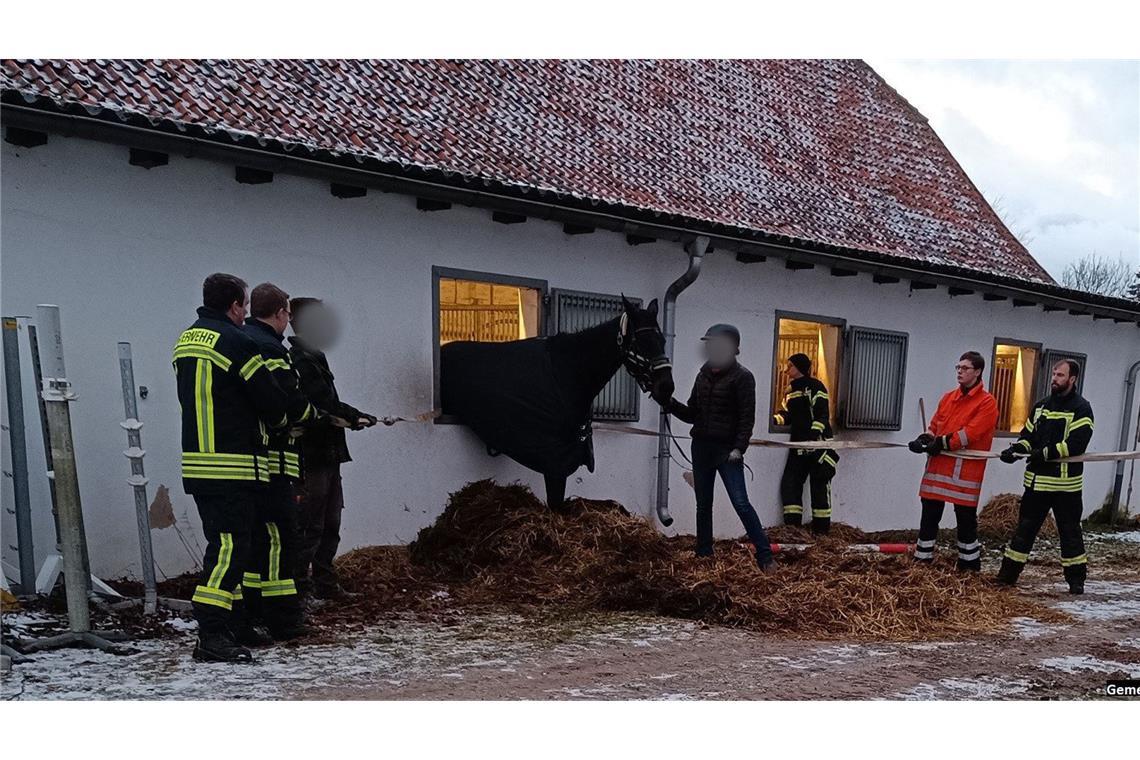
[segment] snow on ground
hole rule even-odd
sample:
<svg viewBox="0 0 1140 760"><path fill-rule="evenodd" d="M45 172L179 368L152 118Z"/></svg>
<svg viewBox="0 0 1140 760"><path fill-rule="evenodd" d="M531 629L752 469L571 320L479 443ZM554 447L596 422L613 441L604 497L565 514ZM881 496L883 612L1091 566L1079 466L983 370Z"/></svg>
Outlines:
<svg viewBox="0 0 1140 760"><path fill-rule="evenodd" d="M933 683L923 683L897 693L890 698L910 701L919 700L945 700L949 699L988 700L1014 696L1027 692L1032 685L1029 680L987 676L973 679L961 678L945 678Z"/></svg>
<svg viewBox="0 0 1140 760"><path fill-rule="evenodd" d="M1066 673L1073 674L1082 671L1089 671L1108 674L1115 673L1127 673L1129 678L1140 678L1140 665L1123 663L1101 659L1087 655L1072 655L1043 659L1040 664L1043 668L1059 670Z"/></svg>

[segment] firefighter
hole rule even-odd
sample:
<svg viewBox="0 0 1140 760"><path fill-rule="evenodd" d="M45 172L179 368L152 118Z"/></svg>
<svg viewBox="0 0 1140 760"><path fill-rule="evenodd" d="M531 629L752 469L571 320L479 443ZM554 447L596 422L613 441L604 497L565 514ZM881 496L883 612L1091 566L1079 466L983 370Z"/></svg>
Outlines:
<svg viewBox="0 0 1140 760"><path fill-rule="evenodd" d="M273 380L255 343L242 330L248 299L245 281L233 275L218 273L206 277L197 321L180 335L172 353L182 414L181 435L183 485L197 505L207 543L201 580L191 599L200 630L193 657L201 661L250 661L250 652L237 639L244 633L233 613L242 600L242 576L250 555L251 532L260 488L269 481L269 463L264 442L265 430L286 428L290 420L289 399Z"/></svg>
<svg viewBox="0 0 1140 760"><path fill-rule="evenodd" d="M755 548L757 565L766 573L774 569L770 542L756 513L749 501L744 473L743 453L748 448L755 418L755 381L751 372L737 362L741 333L732 325L718 324L710 327L703 338L706 361L699 371L687 404L670 398L665 408L679 419L692 425L692 441L693 485L696 499L697 557L713 556L713 528L712 513L715 477L719 473L731 502Z"/></svg>
<svg viewBox="0 0 1140 760"><path fill-rule="evenodd" d="M932 562L939 528L946 501L954 505L957 528L958 570L979 572L981 564L981 546L977 536L977 511L987 460L950 457L945 452L963 449L990 451L998 419L998 408L995 399L984 387L982 380L985 361L979 352L969 351L961 355L955 368L958 387L946 393L941 399L927 430L908 445L911 452L927 455L926 467L920 486L921 513L919 534L913 557L919 562Z"/></svg>
<svg viewBox="0 0 1140 760"><path fill-rule="evenodd" d="M1004 554L998 576L998 582L1014 586L1025 565L1037 534L1051 508L1059 531L1062 572L1072 594L1083 594L1087 572L1087 560L1081 526L1083 478L1083 463L1063 461L1068 457L1081 455L1085 452L1092 436L1094 423L1091 405L1075 390L1081 367L1074 359L1063 359L1052 366L1051 395L1035 404L1016 442L1001 453L1001 461L1012 465L1020 457L1028 457L1024 480L1025 490L1020 504L1018 524Z"/></svg>
<svg viewBox="0 0 1140 760"><path fill-rule="evenodd" d="M272 283L261 283L250 294L250 319L246 320L243 330L254 342L264 360L266 369L289 399L291 409L302 409L290 428L270 431L268 443L269 483L262 491L255 520L251 564L242 577L246 608L265 624L273 638L278 641L294 639L304 633L303 614L293 576L298 547L297 504L294 497L294 484L302 479L302 467L298 439L305 429L301 425L317 425L329 419L311 405L302 392L282 338L290 320L289 295Z"/></svg>
<svg viewBox="0 0 1140 760"><path fill-rule="evenodd" d="M302 438L302 449L306 467L305 481L299 492L300 518L300 541L294 577L305 599L342 599L345 595L333 565L339 544L341 519L344 504L341 480L341 464L351 461L342 425L311 428ZM319 409L344 421L350 429L357 431L376 424L378 419L340 400L325 352L334 345L339 335L339 328L334 315L318 298L295 298L290 302L294 335L291 339L290 357L299 378L301 392Z"/></svg>
<svg viewBox="0 0 1140 760"><path fill-rule="evenodd" d="M832 513L831 482L835 474L839 455L833 450L791 449L779 484L785 525L801 525L803 517L803 490L805 482L810 479L813 534L825 534L829 532ZM779 411L773 416L776 425L787 425L791 427L790 441L820 441L832 438L830 422L829 396L826 386L819 380L811 376L812 360L802 352L789 357L785 372L791 381L790 388Z"/></svg>

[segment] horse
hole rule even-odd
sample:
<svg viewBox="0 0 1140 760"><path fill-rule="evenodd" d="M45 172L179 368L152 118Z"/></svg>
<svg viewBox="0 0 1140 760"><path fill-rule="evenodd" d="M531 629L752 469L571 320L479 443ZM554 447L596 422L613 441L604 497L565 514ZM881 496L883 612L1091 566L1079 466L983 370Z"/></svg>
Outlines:
<svg viewBox="0 0 1140 760"><path fill-rule="evenodd" d="M584 463L591 473L594 469L591 418L592 401L622 366L653 399L670 399L674 389L671 363L665 352L665 340L657 320L658 304L655 298L643 309L622 296L622 314L601 324L577 332L505 342L451 341L440 348L441 411L473 429L492 455L504 454L544 477L548 507L559 510L565 501L566 479Z"/></svg>

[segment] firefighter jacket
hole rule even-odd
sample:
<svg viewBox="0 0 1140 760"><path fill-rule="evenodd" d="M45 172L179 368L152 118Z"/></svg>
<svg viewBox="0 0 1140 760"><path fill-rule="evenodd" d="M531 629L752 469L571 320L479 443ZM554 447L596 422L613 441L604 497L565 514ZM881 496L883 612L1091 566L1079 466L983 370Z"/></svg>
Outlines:
<svg viewBox="0 0 1140 760"><path fill-rule="evenodd" d="M1051 395L1035 404L1014 446L1028 453L1041 448L1046 460L1038 463L1031 462L1027 465L1024 480L1025 487L1030 490L1044 492L1080 492L1083 488L1083 463L1055 461L1062 458L1081 455L1085 452L1092 436L1094 425L1091 404L1074 390L1066 396Z"/></svg>
<svg viewBox="0 0 1140 760"><path fill-rule="evenodd" d="M980 381L964 393L960 387L944 394L926 432L941 440L943 450L952 451L963 449L990 451L998 419L998 407L994 398ZM987 459L964 459L938 454L928 458L920 489L920 498L946 502L976 508L979 502Z"/></svg>
<svg viewBox="0 0 1140 760"><path fill-rule="evenodd" d="M182 417L182 477L185 491L190 494L219 494L229 492L235 484L255 485L268 481L270 472L267 454L268 428L285 428L290 420L289 401L265 368L265 362L253 341L223 313L200 306L197 321L181 334L173 350L173 362Z"/></svg>
<svg viewBox="0 0 1140 760"><path fill-rule="evenodd" d="M791 427L790 441L814 441L830 439L833 435L830 423L829 396L827 388L819 379L808 376L802 376L791 381L789 392L785 395L781 407L773 417L776 425L787 425Z"/></svg>
<svg viewBox="0 0 1140 760"><path fill-rule="evenodd" d="M242 329L253 340L265 362L265 367L287 397L291 414L295 414L298 409L302 410L296 418L291 417L291 423L307 424L320 418L320 414L300 390L298 377L292 366L288 350L283 344L283 336L279 335L271 325L255 318L246 321ZM269 431L268 450L270 477L280 476L291 480L300 480L302 475L300 449L297 438L290 433L295 428Z"/></svg>
<svg viewBox="0 0 1140 760"><path fill-rule="evenodd" d="M334 376L324 353L307 345L294 335L291 339L290 357L299 379L300 389L306 398L324 413L338 417L354 424L366 414L340 400L334 381ZM344 428L334 426L330 424L317 424L308 429L300 441L306 464L311 467L337 464L351 461Z"/></svg>
<svg viewBox="0 0 1140 760"><path fill-rule="evenodd" d="M691 438L709 441L744 452L748 449L755 420L755 381L751 372L740 364L734 362L732 366L718 371L706 364L699 371L687 403L682 403L674 399L670 400L669 411L683 421L692 425Z"/></svg>

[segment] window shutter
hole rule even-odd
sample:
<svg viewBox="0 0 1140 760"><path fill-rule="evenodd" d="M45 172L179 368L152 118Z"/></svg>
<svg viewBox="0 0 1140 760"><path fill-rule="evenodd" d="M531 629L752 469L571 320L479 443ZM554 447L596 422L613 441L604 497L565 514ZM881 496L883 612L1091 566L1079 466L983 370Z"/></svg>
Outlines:
<svg viewBox="0 0 1140 760"><path fill-rule="evenodd" d="M1077 394L1083 394L1083 384L1087 369L1087 354L1051 349L1046 349L1042 354L1042 363L1038 371L1036 387L1036 397L1031 403L1043 398L1051 393L1052 368L1055 363L1063 359L1073 359L1080 365L1081 371L1078 376L1076 390Z"/></svg>
<svg viewBox="0 0 1140 760"><path fill-rule="evenodd" d="M574 333L605 322L621 315L623 308L621 296L557 289L552 289L550 293L552 312L552 332ZM638 421L640 411L640 398L638 384L622 367L596 397L593 403L592 412L594 419L616 421ZM631 302L640 305L640 300L629 298Z"/></svg>
<svg viewBox="0 0 1140 760"><path fill-rule="evenodd" d="M846 386L844 396L844 427L851 429L900 430L901 426L905 383L908 334L862 327L852 327L848 330L846 345Z"/></svg>

